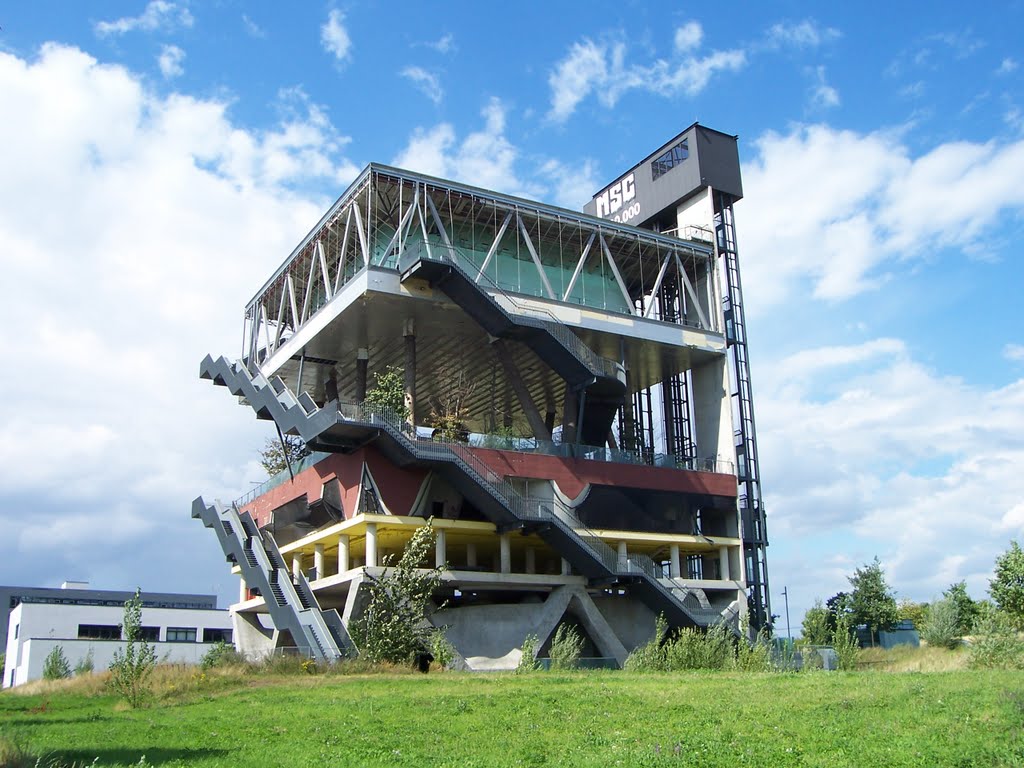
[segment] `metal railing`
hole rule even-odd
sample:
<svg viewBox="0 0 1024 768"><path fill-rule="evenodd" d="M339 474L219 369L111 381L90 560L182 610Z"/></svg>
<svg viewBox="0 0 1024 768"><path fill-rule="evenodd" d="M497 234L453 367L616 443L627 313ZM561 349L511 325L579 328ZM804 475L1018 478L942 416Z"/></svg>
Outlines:
<svg viewBox="0 0 1024 768"><path fill-rule="evenodd" d="M332 454L325 452L312 452L307 456L291 464L291 475L287 468L255 486L245 494L232 502L237 506L241 507L256 498L288 481L293 474L297 474L313 466Z"/></svg>
<svg viewBox="0 0 1024 768"><path fill-rule="evenodd" d="M622 380L624 373L622 365L597 354L569 329L553 314L545 308L523 305L503 289L454 246L432 243L418 242L406 248L399 257L399 271L403 272L418 259L444 264L459 271L465 279L475 284L513 324L524 325L546 331L578 361L595 375ZM494 291L516 309L514 317L489 294ZM486 288L478 286L481 279L487 281Z"/></svg>

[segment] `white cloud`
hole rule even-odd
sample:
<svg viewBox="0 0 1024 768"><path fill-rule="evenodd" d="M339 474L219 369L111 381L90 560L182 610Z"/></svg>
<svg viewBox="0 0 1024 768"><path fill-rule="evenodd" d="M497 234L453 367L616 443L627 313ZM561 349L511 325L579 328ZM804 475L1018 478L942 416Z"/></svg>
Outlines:
<svg viewBox="0 0 1024 768"><path fill-rule="evenodd" d="M443 98L443 90L437 75L426 70L418 66L410 66L403 69L400 74L411 81L421 92L435 104L440 104Z"/></svg>
<svg viewBox="0 0 1024 768"><path fill-rule="evenodd" d="M1019 64L1014 58L1006 57L1001 61L1000 65L996 71L996 74L1001 75L1009 74L1017 70Z"/></svg>
<svg viewBox="0 0 1024 768"><path fill-rule="evenodd" d="M804 20L797 22L780 22L773 25L767 33L768 46L777 47L815 48L839 38L841 34L837 29L829 27L822 28L814 20Z"/></svg>
<svg viewBox="0 0 1024 768"><path fill-rule="evenodd" d="M267 34L264 29L247 15L243 14L242 19L243 24L248 34L255 38L266 38Z"/></svg>
<svg viewBox="0 0 1024 768"><path fill-rule="evenodd" d="M343 12L337 9L333 9L329 12L327 21L321 27L321 43L325 50L333 55L339 62L343 62L350 57L351 39L343 22L345 17Z"/></svg>
<svg viewBox="0 0 1024 768"><path fill-rule="evenodd" d="M0 91L19 121L0 121L0 144L20 148L6 160L0 192L0 267L9 283L20 287L0 305L0 322L19 331L0 337L0 354L33 375L8 377L0 405L0 527L8 544L4 563L30 583L47 583L54 568L65 567L84 577L117 571L131 585L164 569L163 587L206 590L213 581L230 581L208 533L188 518L189 499L201 492L231 500L260 478L251 460L267 431L220 389L198 380L198 362L206 352L230 354L238 348L241 307L320 215L328 201L294 194L293 184L322 182L334 191L353 177L356 168L340 154L346 145L321 110L290 93L287 117L273 129L255 132L233 122L223 102L152 92L143 77L119 66L104 65L77 49L48 43L32 61L0 51ZM44 566L35 564L47 530L59 532L65 547ZM190 547L160 552L172 535Z"/></svg>
<svg viewBox="0 0 1024 768"><path fill-rule="evenodd" d="M702 92L716 73L741 69L746 64L746 54L740 50L715 51L702 56L695 55L694 50L698 46L703 33L699 23L690 22L678 29L675 36L676 58L672 60L658 59L646 66L626 63L627 46L623 43L603 44L587 39L572 44L566 56L555 66L548 79L551 90L551 104L548 117L557 122L565 122L581 102L593 92L604 106L612 108L627 91L644 90L658 95L671 96L682 94L692 97Z"/></svg>
<svg viewBox="0 0 1024 768"><path fill-rule="evenodd" d="M815 82L812 88L811 97L812 105L819 108L829 108L838 106L840 103L839 92L826 81L825 70L825 66L818 66L815 70Z"/></svg>
<svg viewBox="0 0 1024 768"><path fill-rule="evenodd" d="M182 64L185 57L185 53L180 47L173 45L163 45L158 60L158 66L163 76L168 79L182 75L184 71Z"/></svg>
<svg viewBox="0 0 1024 768"><path fill-rule="evenodd" d="M430 48L442 54L447 54L456 50L456 46L454 36L450 33L445 33L442 37L435 41L422 43L419 45Z"/></svg>
<svg viewBox="0 0 1024 768"><path fill-rule="evenodd" d="M170 30L180 27L191 28L195 20L187 7L168 0L151 0L146 6L142 14L136 17L124 17L111 21L102 21L95 24L94 30L98 36L118 35L137 30L149 32L160 30Z"/></svg>
<svg viewBox="0 0 1024 768"><path fill-rule="evenodd" d="M578 164L570 164L552 159L541 164L538 175L548 189L546 199L560 206L574 210L581 210L599 188L601 180L597 172L596 164L591 160L585 160Z"/></svg>
<svg viewBox="0 0 1024 768"><path fill-rule="evenodd" d="M1003 351L1003 355L1006 360L1014 362L1024 362L1024 345L1012 343L1005 344Z"/></svg>
<svg viewBox="0 0 1024 768"><path fill-rule="evenodd" d="M755 142L757 156L743 167L746 200L740 225L747 255L743 269L758 290L748 306L762 308L781 302L809 281L814 298L841 301L878 286L888 279L887 265L919 258L938 248L976 249L986 230L1002 212L1024 209L1024 188L1016 182L1024 175L1024 140L1007 144L955 142L939 145L915 158L897 134L884 132L864 134L814 125L797 127L787 134L767 133Z"/></svg>

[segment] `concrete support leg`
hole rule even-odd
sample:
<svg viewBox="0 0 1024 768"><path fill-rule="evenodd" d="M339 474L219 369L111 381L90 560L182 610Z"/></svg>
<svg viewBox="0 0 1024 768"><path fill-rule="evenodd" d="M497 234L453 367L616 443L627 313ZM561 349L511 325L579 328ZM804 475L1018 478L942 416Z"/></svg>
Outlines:
<svg viewBox="0 0 1024 768"><path fill-rule="evenodd" d="M633 407L633 394L630 385L630 375L628 369L625 375L627 389L622 414L622 422L620 426L621 445L624 450L636 450L636 436L635 421Z"/></svg>
<svg viewBox="0 0 1024 768"><path fill-rule="evenodd" d="M527 547L525 554L525 572L528 574L532 574L536 573L536 550L532 547Z"/></svg>
<svg viewBox="0 0 1024 768"><path fill-rule="evenodd" d="M511 572L511 538L510 534L506 533L500 535L500 572L506 574Z"/></svg>
<svg viewBox="0 0 1024 768"><path fill-rule="evenodd" d="M365 551L366 549L365 562L366 567L376 567L378 563L377 560L377 527L375 523L368 523L366 526Z"/></svg>
<svg viewBox="0 0 1024 768"><path fill-rule="evenodd" d="M350 548L349 535L345 534L340 534L338 540L338 573L342 574L348 571L350 567Z"/></svg>
<svg viewBox="0 0 1024 768"><path fill-rule="evenodd" d="M238 602L245 602L248 598L248 588L244 578L240 578L240 582L239 597Z"/></svg>
<svg viewBox="0 0 1024 768"><path fill-rule="evenodd" d="M561 560L561 575L566 576L571 575L571 565L567 559L563 558Z"/></svg>
<svg viewBox="0 0 1024 768"><path fill-rule="evenodd" d="M296 581L302 572L302 555L299 551L293 554L292 561L292 576Z"/></svg>
<svg viewBox="0 0 1024 768"><path fill-rule="evenodd" d="M405 347L404 382L405 386L404 403L409 415L410 422L414 428L418 421L418 415L416 411L416 343L414 321L410 319L405 322L404 331Z"/></svg>
<svg viewBox="0 0 1024 768"><path fill-rule="evenodd" d="M325 565L324 544L315 544L314 549L314 563L315 575L317 579L325 578L326 574Z"/></svg>
<svg viewBox="0 0 1024 768"><path fill-rule="evenodd" d="M670 547L670 574L671 578L680 578L680 552L678 544L672 544Z"/></svg>
<svg viewBox="0 0 1024 768"><path fill-rule="evenodd" d="M617 547L617 557L618 567L623 570L627 567L628 558L627 545L625 541L619 541Z"/></svg>
<svg viewBox="0 0 1024 768"><path fill-rule="evenodd" d="M473 568L477 566L477 548L475 543L468 543L466 546L466 563L468 567Z"/></svg>
<svg viewBox="0 0 1024 768"><path fill-rule="evenodd" d="M443 528L436 531L435 544L435 565L438 569L442 567L447 563L446 546L446 532Z"/></svg>
<svg viewBox="0 0 1024 768"><path fill-rule="evenodd" d="M722 547L719 551L720 574L720 578L724 580L730 580L729 556L728 547Z"/></svg>
<svg viewBox="0 0 1024 768"><path fill-rule="evenodd" d="M360 348L357 352L355 384L355 399L357 403L362 403L365 399L367 388L368 356L368 350L364 348Z"/></svg>
<svg viewBox="0 0 1024 768"><path fill-rule="evenodd" d="M534 437L541 440L551 441L551 434L532 399L513 360L512 355L505 342L499 339L493 342L492 346L503 368L524 413Z"/></svg>
<svg viewBox="0 0 1024 768"><path fill-rule="evenodd" d="M554 427L556 414L550 405L545 414L544 422L546 431L549 435L553 431Z"/></svg>
<svg viewBox="0 0 1024 768"><path fill-rule="evenodd" d="M578 399L575 392L567 387L565 393L563 412L561 442L564 444L575 443L577 430L578 406Z"/></svg>

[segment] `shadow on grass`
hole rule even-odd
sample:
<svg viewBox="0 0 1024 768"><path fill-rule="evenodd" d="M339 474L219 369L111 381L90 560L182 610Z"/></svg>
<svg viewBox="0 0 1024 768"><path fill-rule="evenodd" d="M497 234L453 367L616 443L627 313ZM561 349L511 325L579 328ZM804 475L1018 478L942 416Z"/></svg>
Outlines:
<svg viewBox="0 0 1024 768"><path fill-rule="evenodd" d="M47 752L45 756L47 761L59 761L73 765L91 766L95 760L100 767L114 764L127 765L138 765L145 756L145 765L158 766L173 762L189 764L200 759L223 757L230 755L232 751L225 749L193 748L170 749L166 748L152 748L150 749L109 749L87 750L64 750Z"/></svg>

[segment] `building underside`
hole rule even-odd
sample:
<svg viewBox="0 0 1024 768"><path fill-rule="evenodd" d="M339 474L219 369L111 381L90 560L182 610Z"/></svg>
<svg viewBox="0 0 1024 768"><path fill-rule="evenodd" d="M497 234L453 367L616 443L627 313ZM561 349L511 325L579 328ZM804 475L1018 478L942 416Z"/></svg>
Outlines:
<svg viewBox="0 0 1024 768"><path fill-rule="evenodd" d="M314 455L227 507L196 500L192 513L215 531L242 579L235 638L246 651L292 646L325 658L356 651L347 630L364 606L367 584L430 518L437 534L434 564L447 568L431 621L446 631L462 664L471 669L514 668L525 636L535 633L545 646L558 623L573 622L586 640L584 655L621 664L630 650L650 638L659 613L674 626L738 625L738 615L749 610L755 628L769 616L763 521L732 220L732 201L739 196L735 140L694 125L665 147L691 146L676 168L646 162L595 197L596 215L583 214L383 166L370 165L247 305L241 358L204 359L200 373L315 450ZM399 411L365 404L377 374L400 369L405 407ZM672 200L654 212L647 183L632 178L661 168L653 191ZM711 166L691 178L703 146ZM645 228L611 221L629 211ZM722 191L703 181L723 178Z"/></svg>

